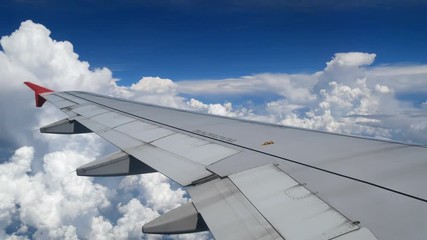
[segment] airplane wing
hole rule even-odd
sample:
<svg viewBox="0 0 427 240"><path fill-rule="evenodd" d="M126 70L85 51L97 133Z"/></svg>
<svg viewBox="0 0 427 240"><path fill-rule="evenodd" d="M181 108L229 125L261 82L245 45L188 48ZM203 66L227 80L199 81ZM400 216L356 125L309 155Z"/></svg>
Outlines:
<svg viewBox="0 0 427 240"><path fill-rule="evenodd" d="M115 176L146 173L158 171L186 188L191 197L192 201L157 218L141 227L144 233L175 234L210 230L216 239L332 239L340 240L361 239L427 239L427 147L348 136L198 113L148 104L85 92L74 91L56 92L28 82L26 84L35 91L36 104L39 108L46 100L67 114L68 118L41 128L41 132L62 134L95 133L122 150L76 169L78 176Z"/></svg>

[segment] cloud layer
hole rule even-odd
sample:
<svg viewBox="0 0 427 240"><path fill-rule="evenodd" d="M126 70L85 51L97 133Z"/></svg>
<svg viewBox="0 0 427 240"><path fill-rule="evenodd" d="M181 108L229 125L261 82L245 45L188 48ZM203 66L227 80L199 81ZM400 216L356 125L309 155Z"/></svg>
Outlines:
<svg viewBox="0 0 427 240"><path fill-rule="evenodd" d="M261 93L265 96L277 96L275 100L266 103L260 107L253 107L248 110L246 106L228 110L220 114L273 122L274 123L349 134L353 134L399 141L425 144L427 140L426 128L427 114L424 103L427 97L427 65L395 66L388 66L370 67L374 62L376 55L367 53L355 52L337 53L326 65L325 69L311 74L259 74L230 79L199 81L188 81L178 82L177 90L188 95L197 97L203 94L210 96L222 95L225 99L232 98L237 94L243 95L256 96ZM193 100L188 103L200 108L201 104ZM207 104L204 109L209 109Z"/></svg>
<svg viewBox="0 0 427 240"><path fill-rule="evenodd" d="M91 69L88 62L80 60L71 43L52 39L49 30L42 25L26 20L12 35L1 37L0 66L0 110L2 114L0 125L1 143L14 151L0 151L0 238L32 239L134 239L143 237L140 228L142 224L188 201L185 191L160 174L101 179L77 177L72 170L114 149L95 135L67 136L42 135L32 130L65 116L47 103L42 109L34 109L33 95L21 82L31 81L56 90L85 90L169 106L222 115L349 134L353 134L411 142L427 143L427 65L385 66L372 67L376 55L372 53L338 53L326 64L325 68L310 74L267 73L228 79L173 82L173 80L156 77L144 77L129 87L121 86L108 68ZM208 233L173 236L179 238L209 238ZM208 100L222 98L220 103ZM251 97L265 100L254 102ZM153 235L144 238L161 238ZM238 96L239 101L232 102Z"/></svg>

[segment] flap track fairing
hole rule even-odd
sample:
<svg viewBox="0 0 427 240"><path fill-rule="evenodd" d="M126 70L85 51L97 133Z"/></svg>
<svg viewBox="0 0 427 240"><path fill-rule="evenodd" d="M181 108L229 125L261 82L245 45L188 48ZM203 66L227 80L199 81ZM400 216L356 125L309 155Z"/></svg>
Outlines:
<svg viewBox="0 0 427 240"><path fill-rule="evenodd" d="M168 212L147 223L141 228L144 233L155 234L178 234L191 233L205 231L209 230L207 226L200 213L198 213L193 203L189 202L183 205Z"/></svg>
<svg viewBox="0 0 427 240"><path fill-rule="evenodd" d="M122 151L119 151L114 153L77 168L76 172L78 176L122 176L140 174L156 172L154 169L132 156Z"/></svg>
<svg viewBox="0 0 427 240"><path fill-rule="evenodd" d="M68 119L65 119L58 121L43 127L39 129L41 133L62 134L75 134L88 133L92 132L92 131L77 121Z"/></svg>

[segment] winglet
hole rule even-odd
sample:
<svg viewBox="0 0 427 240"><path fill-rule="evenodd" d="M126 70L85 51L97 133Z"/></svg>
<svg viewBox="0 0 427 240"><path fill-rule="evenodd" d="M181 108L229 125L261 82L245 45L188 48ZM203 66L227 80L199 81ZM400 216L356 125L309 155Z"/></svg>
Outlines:
<svg viewBox="0 0 427 240"><path fill-rule="evenodd" d="M35 97L36 107L41 107L45 102L47 100L40 95L41 94L49 92L54 92L54 91L41 86L35 84L30 82L24 82L24 84L25 84L35 92Z"/></svg>

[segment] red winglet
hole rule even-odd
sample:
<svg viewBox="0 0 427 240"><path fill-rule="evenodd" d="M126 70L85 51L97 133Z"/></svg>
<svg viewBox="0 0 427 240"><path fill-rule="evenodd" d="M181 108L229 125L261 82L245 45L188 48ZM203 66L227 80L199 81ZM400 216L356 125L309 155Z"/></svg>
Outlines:
<svg viewBox="0 0 427 240"><path fill-rule="evenodd" d="M46 99L41 96L40 95L40 94L50 92L54 92L54 91L41 86L35 84L30 82L24 82L24 84L25 84L35 92L35 97L36 107L40 107L45 103Z"/></svg>

